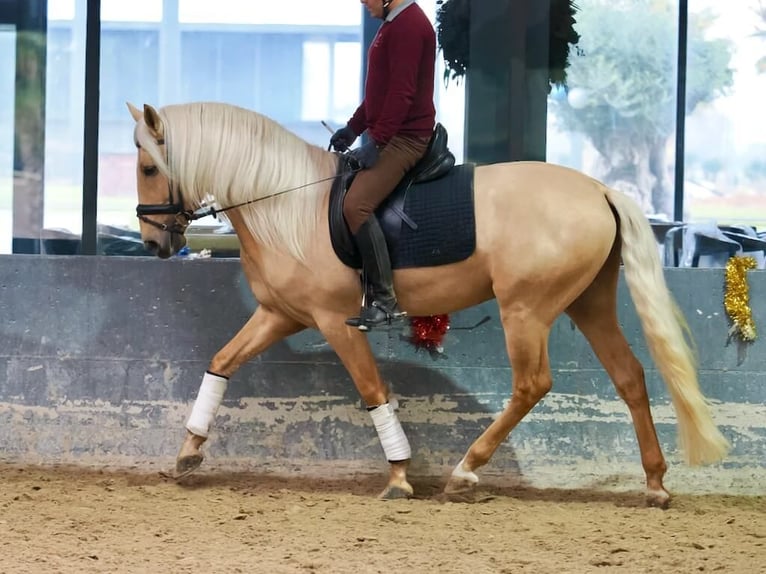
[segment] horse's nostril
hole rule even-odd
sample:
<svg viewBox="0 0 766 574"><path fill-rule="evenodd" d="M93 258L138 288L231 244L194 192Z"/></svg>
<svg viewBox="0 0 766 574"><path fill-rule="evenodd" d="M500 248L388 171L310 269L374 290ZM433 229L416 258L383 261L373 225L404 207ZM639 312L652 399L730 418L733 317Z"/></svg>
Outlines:
<svg viewBox="0 0 766 574"><path fill-rule="evenodd" d="M148 251L153 254L157 253L159 249L159 245L156 241L152 241L148 240L144 242L144 248Z"/></svg>

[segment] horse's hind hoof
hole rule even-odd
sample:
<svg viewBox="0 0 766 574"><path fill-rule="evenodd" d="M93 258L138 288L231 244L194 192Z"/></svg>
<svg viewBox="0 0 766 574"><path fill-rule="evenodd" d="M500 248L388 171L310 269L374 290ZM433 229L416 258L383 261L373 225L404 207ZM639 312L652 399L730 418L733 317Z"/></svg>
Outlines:
<svg viewBox="0 0 766 574"><path fill-rule="evenodd" d="M186 455L178 458L176 462L175 474L174 478L179 479L189 475L198 469L201 465L204 459L203 455L198 453L199 454Z"/></svg>
<svg viewBox="0 0 766 574"><path fill-rule="evenodd" d="M382 500L390 500L407 499L412 498L414 492L409 483L406 487L389 485L378 497Z"/></svg>

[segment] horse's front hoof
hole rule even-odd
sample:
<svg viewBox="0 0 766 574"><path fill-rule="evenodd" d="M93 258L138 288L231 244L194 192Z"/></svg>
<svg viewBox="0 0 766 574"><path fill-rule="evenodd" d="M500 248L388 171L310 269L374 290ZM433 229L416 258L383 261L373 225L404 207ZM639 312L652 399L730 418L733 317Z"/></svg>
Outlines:
<svg viewBox="0 0 766 574"><path fill-rule="evenodd" d="M179 457L176 462L176 478L187 476L197 470L201 465L205 457L200 453L196 453Z"/></svg>
<svg viewBox="0 0 766 574"><path fill-rule="evenodd" d="M450 499L456 499L466 497L472 498L475 488L479 481L478 476L471 470L464 468L465 460L463 458L453 471L444 489L444 494Z"/></svg>
<svg viewBox="0 0 766 574"><path fill-rule="evenodd" d="M379 496L378 498L382 500L389 500L408 499L413 497L414 491L412 487L408 482L403 485L388 485Z"/></svg>
<svg viewBox="0 0 766 574"><path fill-rule="evenodd" d="M647 490L646 495L646 506L664 509L669 508L671 498L669 493L663 489L659 490L654 489L652 490Z"/></svg>

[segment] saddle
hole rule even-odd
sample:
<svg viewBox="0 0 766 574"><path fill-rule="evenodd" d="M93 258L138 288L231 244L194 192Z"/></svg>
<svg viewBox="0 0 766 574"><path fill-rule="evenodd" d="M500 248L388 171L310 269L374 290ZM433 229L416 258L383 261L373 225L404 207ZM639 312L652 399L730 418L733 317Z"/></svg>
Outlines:
<svg viewBox="0 0 766 574"><path fill-rule="evenodd" d="M423 157L404 176L395 189L379 207L375 212L385 236L390 253L394 253L401 237L402 225L406 224L413 231L418 229L418 224L408 216L404 208L408 190L414 185L434 181L442 178L448 174L455 164L455 157L448 148L448 133L442 124L437 122ZM341 154L338 164L338 176L332 186L329 205L329 218L330 236L334 250L343 263L353 268L361 268L362 261L343 214L344 199L354 177L348 156Z"/></svg>

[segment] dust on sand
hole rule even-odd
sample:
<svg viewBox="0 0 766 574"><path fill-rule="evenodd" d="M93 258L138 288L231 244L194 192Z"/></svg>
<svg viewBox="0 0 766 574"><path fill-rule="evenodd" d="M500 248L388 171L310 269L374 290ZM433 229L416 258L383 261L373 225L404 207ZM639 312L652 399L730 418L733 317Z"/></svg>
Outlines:
<svg viewBox="0 0 766 574"><path fill-rule="evenodd" d="M766 496L678 495L669 510L646 508L641 492L488 487L480 490L474 504L445 501L440 494L441 480L415 479L416 499L384 502L374 498L384 485L380 476L361 476L345 481L323 481L310 477L216 472L195 474L178 483L153 473L67 467L42 467L0 463L0 573L75 572L229 573L240 572L287 573L520 573L658 573L717 572L750 574L766 572Z"/></svg>

